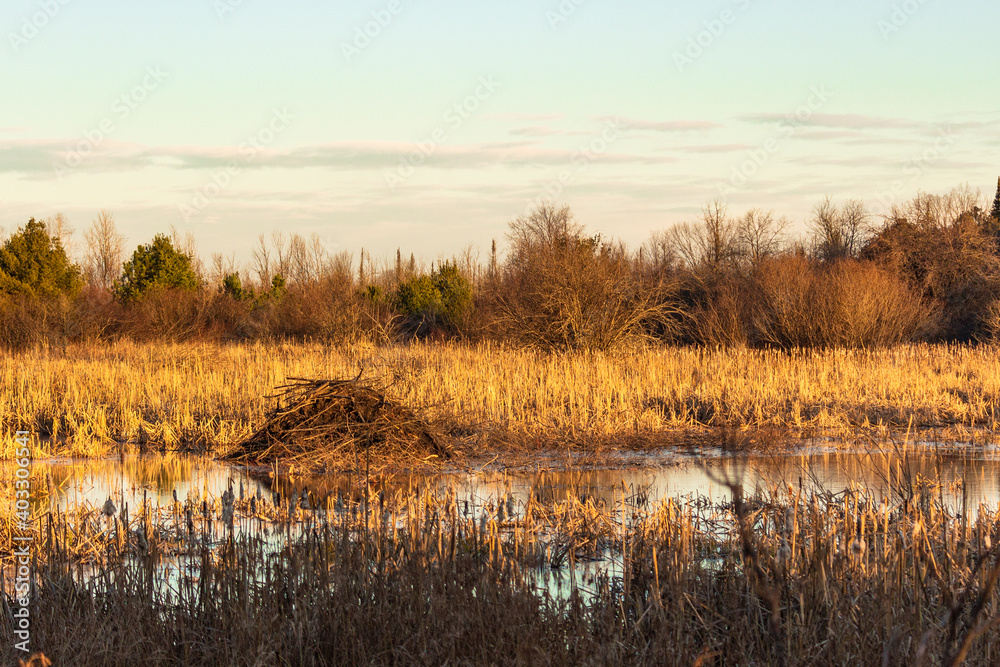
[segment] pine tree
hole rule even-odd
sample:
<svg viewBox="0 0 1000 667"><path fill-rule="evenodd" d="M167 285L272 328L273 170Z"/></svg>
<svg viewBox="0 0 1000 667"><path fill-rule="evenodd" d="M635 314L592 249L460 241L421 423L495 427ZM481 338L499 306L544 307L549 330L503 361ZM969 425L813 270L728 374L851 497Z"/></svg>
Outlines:
<svg viewBox="0 0 1000 667"><path fill-rule="evenodd" d="M158 233L151 243L139 246L133 254L132 259L124 263L122 276L114 282L113 291L120 300L127 301L139 298L151 290L171 288L191 291L198 290L199 280L192 267L192 257L177 250L169 237Z"/></svg>
<svg viewBox="0 0 1000 667"><path fill-rule="evenodd" d="M0 246L0 292L31 294L42 296L55 296L62 293L75 294L81 287L80 269L68 259L58 235L49 231L45 223L32 218Z"/></svg>
<svg viewBox="0 0 1000 667"><path fill-rule="evenodd" d="M994 202L991 213L991 217L999 222L1000 222L1000 178L998 178L998 187Z"/></svg>

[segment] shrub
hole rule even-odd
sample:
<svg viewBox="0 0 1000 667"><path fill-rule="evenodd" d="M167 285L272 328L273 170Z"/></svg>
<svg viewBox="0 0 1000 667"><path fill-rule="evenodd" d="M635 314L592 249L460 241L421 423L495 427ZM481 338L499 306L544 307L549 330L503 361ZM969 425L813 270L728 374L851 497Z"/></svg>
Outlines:
<svg viewBox="0 0 1000 667"><path fill-rule="evenodd" d="M413 278L401 284L396 291L395 306L403 314L412 317L420 317L433 316L441 309L441 295L430 275L421 275Z"/></svg>
<svg viewBox="0 0 1000 667"><path fill-rule="evenodd" d="M512 340L547 349L611 349L644 334L650 321L664 319L665 309L654 290L641 289L641 279L634 272L622 246L603 242L599 236L588 236L574 218L568 206L558 209L546 204L541 206L528 216L516 219L510 226L511 253L504 265L496 296L499 334Z"/></svg>
<svg viewBox="0 0 1000 667"><path fill-rule="evenodd" d="M784 348L801 347L869 347L882 346L924 338L935 330L938 319L937 310L891 271L870 262L843 260L827 266L816 266L803 256L789 256L766 261L756 276L756 293L747 300L749 325L755 342Z"/></svg>
<svg viewBox="0 0 1000 667"><path fill-rule="evenodd" d="M455 264L446 262L430 275L417 276L400 284L396 291L394 305L399 312L414 320L419 320L418 329L421 324L440 325L453 330L457 329L465 320L472 306L473 300L472 288L469 282L460 272Z"/></svg>

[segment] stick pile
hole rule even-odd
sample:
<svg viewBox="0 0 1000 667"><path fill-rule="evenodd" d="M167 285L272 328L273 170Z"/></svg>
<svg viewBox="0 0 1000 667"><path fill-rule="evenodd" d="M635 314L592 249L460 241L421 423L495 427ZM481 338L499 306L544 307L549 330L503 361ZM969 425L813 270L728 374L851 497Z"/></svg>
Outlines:
<svg viewBox="0 0 1000 667"><path fill-rule="evenodd" d="M226 458L247 462L271 462L276 459L314 470L346 467L354 463L360 455L373 462L413 460L425 460L434 456L450 458L451 450L426 422L409 409L387 399L384 393L371 382L357 378L326 380L299 378L289 378L290 383L277 388L278 406L269 413L266 423Z"/></svg>

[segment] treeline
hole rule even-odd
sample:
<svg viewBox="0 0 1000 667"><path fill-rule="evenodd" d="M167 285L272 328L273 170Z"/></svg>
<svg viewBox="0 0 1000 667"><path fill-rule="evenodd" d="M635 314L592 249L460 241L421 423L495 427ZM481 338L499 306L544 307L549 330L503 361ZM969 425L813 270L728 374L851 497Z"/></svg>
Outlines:
<svg viewBox="0 0 1000 667"><path fill-rule="evenodd" d="M568 209L545 205L511 223L502 260L494 243L485 261L471 252L428 267L397 251L395 258L376 262L362 250L358 263L347 253L330 255L318 239L279 233L260 238L247 267L216 254L208 267L199 258L192 237L158 235L128 256L111 214L104 211L84 234L85 252L81 263L72 263L66 250L76 242L64 218L31 220L0 245L0 346L11 349L76 341L137 340L316 340L335 343L363 340L386 343L418 338L486 340L551 349L610 349L638 341L718 346L801 347L875 347L911 341L986 341L1000 337L1000 184L992 208L984 208L981 194L965 186L943 195L922 194L877 218L859 201L822 201L810 215L808 237L792 238L789 220L758 209L734 216L719 202L707 206L697 220L657 232L636 251L584 229Z"/></svg>

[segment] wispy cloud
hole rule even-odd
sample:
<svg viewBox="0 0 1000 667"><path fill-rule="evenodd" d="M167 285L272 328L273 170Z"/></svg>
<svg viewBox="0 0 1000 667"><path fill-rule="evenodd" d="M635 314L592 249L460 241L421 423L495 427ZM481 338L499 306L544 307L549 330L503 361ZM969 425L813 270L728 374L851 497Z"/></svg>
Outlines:
<svg viewBox="0 0 1000 667"><path fill-rule="evenodd" d="M487 120L493 120L505 122L525 123L534 122L540 122L560 120L564 118L564 114L558 113L532 114L524 113L492 113L490 114L483 114L483 118Z"/></svg>
<svg viewBox="0 0 1000 667"><path fill-rule="evenodd" d="M223 168L235 162L245 169L382 169L395 167L401 158L417 150L416 145L403 142L341 142L280 149L263 149L256 152L252 160L247 160L246 149L238 146L177 146L153 147L106 141L89 155L80 170L94 173L137 170L155 166L180 170ZM514 141L439 147L427 160L427 166L442 169L485 168L496 166L519 167L566 165L577 155L575 151L540 147L529 141ZM54 166L65 156L67 141L0 141L0 172L19 173L39 178L55 175ZM674 157L607 153L601 157L602 162L648 164L673 162Z"/></svg>
<svg viewBox="0 0 1000 667"><path fill-rule="evenodd" d="M719 144L717 145L705 145L677 146L660 149L659 150L683 152L686 153L705 153L709 154L718 153L725 153L749 150L755 147L748 144Z"/></svg>
<svg viewBox="0 0 1000 667"><path fill-rule="evenodd" d="M668 133L706 131L724 127L720 124L715 122L699 120L653 121L622 118L619 122L624 129ZM610 118L603 118L599 120L607 120Z"/></svg>
<svg viewBox="0 0 1000 667"><path fill-rule="evenodd" d="M543 125L536 125L534 126L527 126L516 128L510 131L510 135L517 136L541 137L556 136L589 136L593 134L593 131L571 131Z"/></svg>
<svg viewBox="0 0 1000 667"><path fill-rule="evenodd" d="M744 122L764 124L775 124L783 122L792 122L797 126L802 126L851 129L861 130L866 129L919 129L925 125L914 121L901 119L859 114L830 114L816 113L804 119L793 117L789 118L786 114L768 113L743 115L738 118Z"/></svg>

